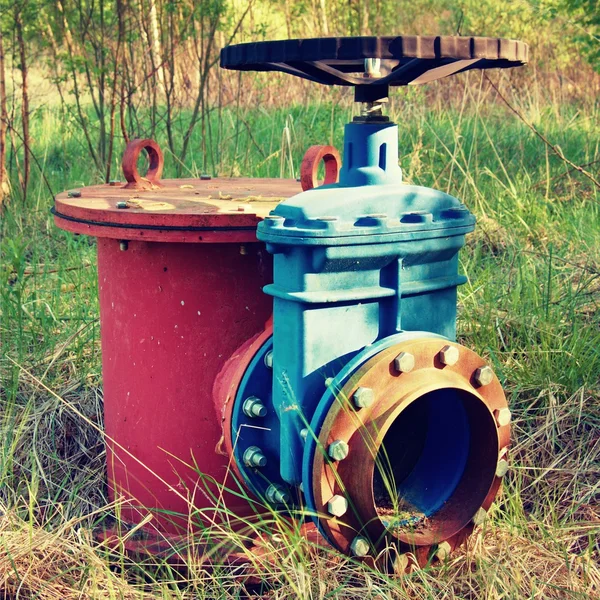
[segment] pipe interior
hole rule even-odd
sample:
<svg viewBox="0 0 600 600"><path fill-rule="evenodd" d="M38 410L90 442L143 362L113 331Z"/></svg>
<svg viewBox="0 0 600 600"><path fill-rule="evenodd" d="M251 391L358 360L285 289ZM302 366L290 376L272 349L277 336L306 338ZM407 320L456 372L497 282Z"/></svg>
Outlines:
<svg viewBox="0 0 600 600"><path fill-rule="evenodd" d="M461 521L460 528L469 521L481 505L493 481L498 455L498 436L493 417L485 404L473 394L452 388L445 388L427 393L413 401L400 413L387 432L376 458L373 480L373 493L377 512L384 525L390 530L417 527L428 529L439 515L451 516L454 522Z"/></svg>

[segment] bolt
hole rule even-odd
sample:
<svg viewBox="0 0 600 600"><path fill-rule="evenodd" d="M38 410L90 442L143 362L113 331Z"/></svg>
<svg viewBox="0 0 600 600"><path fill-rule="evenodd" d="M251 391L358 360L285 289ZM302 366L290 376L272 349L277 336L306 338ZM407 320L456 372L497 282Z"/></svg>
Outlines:
<svg viewBox="0 0 600 600"><path fill-rule="evenodd" d="M239 250L240 255L247 255L248 253L247 248L244 244L240 245Z"/></svg>
<svg viewBox="0 0 600 600"><path fill-rule="evenodd" d="M308 428L302 428L300 431L300 435L303 441L305 442L307 438L309 432Z"/></svg>
<svg viewBox="0 0 600 600"><path fill-rule="evenodd" d="M494 415L498 427L502 427L510 424L511 420L511 410L507 407L499 409L494 410Z"/></svg>
<svg viewBox="0 0 600 600"><path fill-rule="evenodd" d="M334 516L339 517L343 516L347 512L348 506L348 502L344 496L338 495L334 495L327 504L328 513Z"/></svg>
<svg viewBox="0 0 600 600"><path fill-rule="evenodd" d="M407 373L413 370L415 364L415 360L414 356L410 353L406 352L401 352L394 360L394 366L396 370L401 373Z"/></svg>
<svg viewBox="0 0 600 600"><path fill-rule="evenodd" d="M474 376L476 383L480 386L485 386L489 384L493 381L494 375L493 371L491 367L487 366L480 367L476 370Z"/></svg>
<svg viewBox="0 0 600 600"><path fill-rule="evenodd" d="M344 459L348 456L349 450L349 446L345 441L341 440L336 440L330 444L328 448L328 454L330 458L336 461L340 461Z"/></svg>
<svg viewBox="0 0 600 600"><path fill-rule="evenodd" d="M473 524L476 526L482 525L485 521L487 517L487 512L484 508L479 508L477 512L475 514L472 519Z"/></svg>
<svg viewBox="0 0 600 600"><path fill-rule="evenodd" d="M440 561L445 561L450 554L452 549L450 545L447 541L443 541L445 542L440 543L437 548L434 556Z"/></svg>
<svg viewBox="0 0 600 600"><path fill-rule="evenodd" d="M68 192L68 197L76 198L81 197L81 191L77 190L72 190Z"/></svg>
<svg viewBox="0 0 600 600"><path fill-rule="evenodd" d="M211 180L211 175L207 174L201 174L200 177L200 179L204 181L205 180Z"/></svg>
<svg viewBox="0 0 600 600"><path fill-rule="evenodd" d="M273 367L273 351L271 350L265 354L264 361L264 363L267 368L272 369Z"/></svg>
<svg viewBox="0 0 600 600"><path fill-rule="evenodd" d="M243 404L242 409L245 415L251 418L262 417L266 416L267 410L265 406L259 398L252 396L245 400Z"/></svg>
<svg viewBox="0 0 600 600"><path fill-rule="evenodd" d="M116 208L119 209L127 209L128 207L128 205L126 201L120 201L116 203Z"/></svg>
<svg viewBox="0 0 600 600"><path fill-rule="evenodd" d="M121 251L127 251L128 249L128 241L123 240L122 242L121 240L119 246Z"/></svg>
<svg viewBox="0 0 600 600"><path fill-rule="evenodd" d="M277 484L270 484L266 491L266 497L268 501L272 504L285 504L289 503L290 499L290 495L286 488L281 485Z"/></svg>
<svg viewBox="0 0 600 600"><path fill-rule="evenodd" d="M246 450L243 455L243 461L246 466L250 467L254 467L261 468L266 466L267 462L267 458L262 452L260 448L256 446L249 446Z"/></svg>
<svg viewBox="0 0 600 600"><path fill-rule="evenodd" d="M502 459L498 461L495 476L501 478L505 476L509 468L509 465L507 461L503 459Z"/></svg>
<svg viewBox="0 0 600 600"><path fill-rule="evenodd" d="M395 573L400 575L406 573L410 563L409 556L405 553L403 554L397 554L393 562L393 568Z"/></svg>
<svg viewBox="0 0 600 600"><path fill-rule="evenodd" d="M120 180L110 180L109 183L110 186L115 186L119 184L120 184Z"/></svg>
<svg viewBox="0 0 600 600"><path fill-rule="evenodd" d="M367 539L361 536L356 536L350 545L350 549L353 555L359 557L364 557L369 553L370 547L369 543Z"/></svg>
<svg viewBox="0 0 600 600"><path fill-rule="evenodd" d="M325 379L325 386L328 387L333 383L334 379L333 377L329 377Z"/></svg>
<svg viewBox="0 0 600 600"><path fill-rule="evenodd" d="M458 362L459 358L459 350L455 346L445 345L440 351L438 355L439 359L442 364L450 366L454 365Z"/></svg>
<svg viewBox="0 0 600 600"><path fill-rule="evenodd" d="M374 391L370 388L359 387L355 392L353 396L353 401L356 408L366 408L372 405L374 401Z"/></svg>

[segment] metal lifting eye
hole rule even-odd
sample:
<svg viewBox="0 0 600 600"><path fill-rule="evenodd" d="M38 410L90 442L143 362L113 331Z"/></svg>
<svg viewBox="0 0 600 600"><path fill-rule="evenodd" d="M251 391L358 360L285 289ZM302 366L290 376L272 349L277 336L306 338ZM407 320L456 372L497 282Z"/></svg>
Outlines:
<svg viewBox="0 0 600 600"><path fill-rule="evenodd" d="M333 146L321 145L315 145L310 147L304 156L301 166L301 184L303 192L319 186L317 175L319 164L323 160L325 168L325 176L322 185L337 183L339 179L339 173L341 166L341 158L337 149Z"/></svg>

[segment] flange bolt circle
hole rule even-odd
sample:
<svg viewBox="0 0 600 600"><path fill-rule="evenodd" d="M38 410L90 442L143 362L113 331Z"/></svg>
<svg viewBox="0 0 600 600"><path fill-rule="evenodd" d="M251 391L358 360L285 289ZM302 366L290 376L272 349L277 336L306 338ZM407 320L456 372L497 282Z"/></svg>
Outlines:
<svg viewBox="0 0 600 600"><path fill-rule="evenodd" d="M330 444L327 451L330 458L336 461L340 461L345 459L348 455L349 451L349 446L345 441L341 440L336 440Z"/></svg>
<svg viewBox="0 0 600 600"><path fill-rule="evenodd" d="M494 410L494 416L498 427L502 427L510 424L512 415L510 409L506 407L499 409Z"/></svg>
<svg viewBox="0 0 600 600"><path fill-rule="evenodd" d="M374 393L372 389L364 387L359 387L353 395L353 402L356 408L366 408L372 405L374 401Z"/></svg>
<svg viewBox="0 0 600 600"><path fill-rule="evenodd" d="M267 410L265 406L259 398L252 396L244 401L242 408L243 413L247 416L251 418L263 417L267 415Z"/></svg>
<svg viewBox="0 0 600 600"><path fill-rule="evenodd" d="M336 494L328 501L327 507L328 513L334 516L339 517L343 516L347 511L348 507L348 503L347 499L343 496Z"/></svg>
<svg viewBox="0 0 600 600"><path fill-rule="evenodd" d="M415 365L415 360L414 356L410 353L406 352L401 352L394 360L394 366L397 371L401 373L407 373L413 370Z"/></svg>
<svg viewBox="0 0 600 600"><path fill-rule="evenodd" d="M494 375L493 371L491 367L487 366L480 367L476 370L474 376L476 383L480 386L485 386L489 384L493 381Z"/></svg>
<svg viewBox="0 0 600 600"><path fill-rule="evenodd" d="M459 350L455 346L447 345L440 350L438 355L441 363L448 366L453 366L458 362L459 358Z"/></svg>
<svg viewBox="0 0 600 600"><path fill-rule="evenodd" d="M290 501L290 495L288 491L282 486L278 484L270 484L266 491L266 497L268 501L272 504L288 504Z"/></svg>
<svg viewBox="0 0 600 600"><path fill-rule="evenodd" d="M361 536L356 536L350 545L350 549L353 555L357 557L363 557L368 555L370 548L369 543L367 539Z"/></svg>
<svg viewBox="0 0 600 600"><path fill-rule="evenodd" d="M260 448L256 446L250 446L245 450L243 457L243 461L246 466L260 468L265 467L267 463L267 459Z"/></svg>

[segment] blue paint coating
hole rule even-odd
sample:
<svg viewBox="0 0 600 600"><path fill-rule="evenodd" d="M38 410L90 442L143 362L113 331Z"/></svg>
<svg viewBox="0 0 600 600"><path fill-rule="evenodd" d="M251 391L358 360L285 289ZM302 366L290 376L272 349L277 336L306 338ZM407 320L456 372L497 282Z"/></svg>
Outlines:
<svg viewBox="0 0 600 600"><path fill-rule="evenodd" d="M427 330L455 340L456 287L465 280L458 273L458 250L464 245L464 235L474 228L474 216L458 200L442 192L416 186L402 185L398 158L397 126L389 123L351 123L346 128L344 166L340 174L340 183L307 191L283 202L259 225L257 235L274 255L274 282L264 290L274 297L274 364L273 403L281 422L281 477L293 486L301 482L300 457L304 448L299 432L311 419L324 389L324 381L367 345L403 330Z"/></svg>

